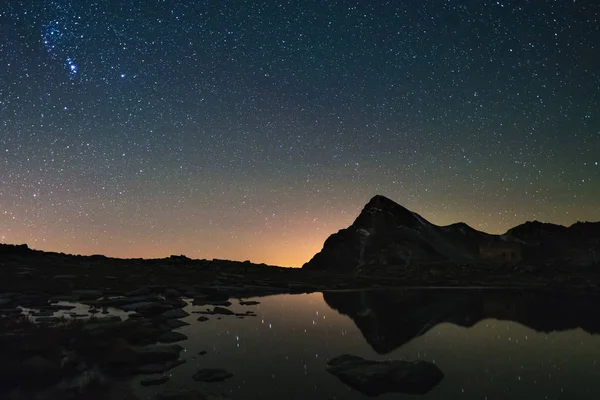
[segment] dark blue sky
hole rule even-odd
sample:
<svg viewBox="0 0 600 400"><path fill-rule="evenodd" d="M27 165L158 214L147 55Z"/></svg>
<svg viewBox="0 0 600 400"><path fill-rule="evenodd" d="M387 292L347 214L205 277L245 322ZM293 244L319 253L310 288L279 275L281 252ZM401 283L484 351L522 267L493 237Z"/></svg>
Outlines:
<svg viewBox="0 0 600 400"><path fill-rule="evenodd" d="M56 1L12 1L0 5L0 241L59 251L145 257L184 253L194 257L246 259L297 266L318 251L327 235L349 224L372 195L382 193L440 225L462 220L479 229L496 233L529 219L569 224L578 220L600 220L600 69L600 4L590 1L417 1L363 2L322 1L272 2L236 1Z"/></svg>

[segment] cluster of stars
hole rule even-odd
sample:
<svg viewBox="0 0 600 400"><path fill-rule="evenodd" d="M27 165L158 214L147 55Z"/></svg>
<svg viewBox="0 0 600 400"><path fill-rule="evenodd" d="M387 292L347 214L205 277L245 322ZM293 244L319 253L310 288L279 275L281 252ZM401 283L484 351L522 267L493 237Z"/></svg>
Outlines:
<svg viewBox="0 0 600 400"><path fill-rule="evenodd" d="M530 218L560 223L599 219L600 79L593 56L600 42L598 5L587 2L547 2L540 4L483 1L471 4L446 1L379 3L335 1L321 3L240 1L215 3L153 0L144 2L50 0L46 2L10 1L0 7L0 20L5 32L0 48L0 61L7 67L0 78L0 210L9 210L16 220L0 219L5 240L50 250L132 257L152 257L183 253L193 257L246 259L298 267L318 251L327 235L350 224L368 199L379 192L441 225L459 221L496 234Z"/></svg>

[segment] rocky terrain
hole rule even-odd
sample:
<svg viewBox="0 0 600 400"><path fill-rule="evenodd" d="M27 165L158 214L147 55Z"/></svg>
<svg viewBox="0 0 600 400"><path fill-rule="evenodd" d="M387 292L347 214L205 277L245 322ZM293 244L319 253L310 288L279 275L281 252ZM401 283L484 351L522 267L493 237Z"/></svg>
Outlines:
<svg viewBox="0 0 600 400"><path fill-rule="evenodd" d="M143 386L160 385L169 380L168 372L186 361L179 356L184 348L176 343L188 339L176 329L189 324L181 320L191 314L182 309L192 303L202 322L209 315L219 318L247 318L257 316L251 309L242 313L235 313L228 308L231 304L229 296L214 290L192 289L183 291L162 286L148 286L126 293L103 289L77 289L60 293L32 292L21 293L9 292L0 293L0 346L3 350L0 359L0 399L135 399L130 383L133 377L141 377L139 383ZM189 378L199 382L217 382L233 376L226 371L212 368L202 368ZM194 391L189 393L159 393L158 399L174 399L224 398ZM239 300L240 305L252 306L258 303Z"/></svg>
<svg viewBox="0 0 600 400"><path fill-rule="evenodd" d="M192 315L199 323L212 318L251 318L257 315L251 310L258 302L246 298L281 293L299 293L327 288L348 288L356 285L352 280L336 283L334 277L327 274L310 277L298 270L222 260L192 260L181 255L155 260L131 260L113 259L102 256L77 256L31 250L25 245L0 245L0 349L0 399L136 399L130 384L135 377L142 386L158 386L169 380L169 371L185 362L180 356L182 348L178 343L188 339L176 329L188 324L181 320ZM228 398L220 394L195 389L171 392L158 391L157 399L183 399ZM229 372L208 366L189 377L191 381L209 384L231 377ZM232 301L248 309L244 313L231 310Z"/></svg>

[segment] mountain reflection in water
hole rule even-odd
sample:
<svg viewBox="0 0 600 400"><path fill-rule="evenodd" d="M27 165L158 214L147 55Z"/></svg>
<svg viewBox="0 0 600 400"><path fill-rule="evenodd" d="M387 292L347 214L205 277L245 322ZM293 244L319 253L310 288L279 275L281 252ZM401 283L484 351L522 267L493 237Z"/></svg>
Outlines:
<svg viewBox="0 0 600 400"><path fill-rule="evenodd" d="M208 316L209 321L199 322L195 313L209 307L188 305L184 309L191 314L182 319L190 325L176 329L189 338L179 343L185 348L181 355L187 362L170 371L170 380L161 386L143 387L134 382L141 399L150 400L162 391L199 387L191 378L200 368L222 368L235 375L230 380L206 385L206 390L225 394L233 400L265 399L364 400L366 396L351 388L327 371L327 361L343 354L355 355L368 360L422 360L433 363L446 375L440 383L424 395L382 394L377 399L421 399L426 400L459 399L600 399L600 318L599 295L516 290L430 289L403 289L354 292L333 292L292 295L278 295L249 299L260 301L258 305L247 307L232 299L231 311L242 313L252 309L258 316L241 319L234 316Z"/></svg>
<svg viewBox="0 0 600 400"><path fill-rule="evenodd" d="M365 339L378 354L386 354L419 336L423 335L438 324L449 323L465 327L470 327L485 319L507 320L519 323L540 332L561 331L580 328L591 334L600 333L600 296L592 294L558 293L547 291L505 290L456 290L409 289L405 290L381 290L342 292L325 292L323 296L325 301L331 308L351 318L359 329Z"/></svg>

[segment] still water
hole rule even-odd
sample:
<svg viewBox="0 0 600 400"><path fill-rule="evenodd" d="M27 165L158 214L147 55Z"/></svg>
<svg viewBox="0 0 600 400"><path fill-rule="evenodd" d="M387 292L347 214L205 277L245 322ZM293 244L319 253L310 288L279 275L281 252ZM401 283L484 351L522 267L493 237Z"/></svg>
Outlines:
<svg viewBox="0 0 600 400"><path fill-rule="evenodd" d="M182 388L197 388L225 394L234 399L366 399L364 395L350 388L326 371L326 360L345 353L374 360L396 359L433 361L445 374L444 379L426 395L385 394L378 397L386 399L599 399L600 394L600 312L596 296L492 290L419 290L314 293L302 295L281 295L251 299L260 301L260 305L242 306L232 298L234 312L254 311L258 316L241 319L234 316L209 316L209 321L197 322L198 313L183 319L191 325L177 329L190 339L179 343L186 349L181 353L186 363L170 371L170 381L160 386L143 388L134 382L135 391L143 398L152 398L161 391ZM233 373L235 377L220 383L202 384L190 378L199 368L223 368ZM201 311L212 307L188 305L186 312Z"/></svg>

